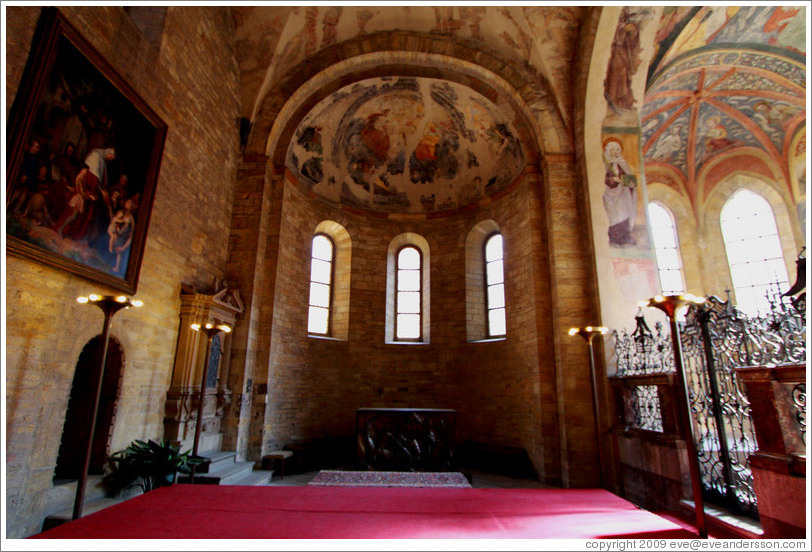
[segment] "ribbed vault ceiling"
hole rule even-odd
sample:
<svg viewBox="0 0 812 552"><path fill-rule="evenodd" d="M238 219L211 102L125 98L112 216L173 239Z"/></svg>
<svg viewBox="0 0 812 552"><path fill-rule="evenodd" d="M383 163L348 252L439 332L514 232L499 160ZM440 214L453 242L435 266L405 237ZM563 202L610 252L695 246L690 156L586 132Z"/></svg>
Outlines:
<svg viewBox="0 0 812 552"><path fill-rule="evenodd" d="M792 190L790 168L805 152L806 80L805 57L806 32L804 8L718 6L714 7L671 7L664 10L656 39L659 49L649 70L648 88L642 113L643 149L648 174L686 195L695 203L704 199L718 180L717 172L726 173L733 169L759 174L770 180L784 180ZM711 178L710 184L700 189L703 179ZM775 174L776 167L784 174Z"/></svg>

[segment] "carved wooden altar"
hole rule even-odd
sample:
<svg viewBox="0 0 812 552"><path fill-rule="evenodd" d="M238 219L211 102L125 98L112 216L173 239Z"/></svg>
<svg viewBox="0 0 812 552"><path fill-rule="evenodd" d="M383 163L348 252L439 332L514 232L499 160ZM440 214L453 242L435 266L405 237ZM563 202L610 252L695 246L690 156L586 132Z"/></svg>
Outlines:
<svg viewBox="0 0 812 552"><path fill-rule="evenodd" d="M369 408L359 408L356 415L358 467L365 470L434 472L455 471L454 452L456 438L455 433L456 411L445 409Z"/></svg>
<svg viewBox="0 0 812 552"><path fill-rule="evenodd" d="M231 391L227 388L231 334L221 333L213 338L209 365L204 367L206 355L207 336L202 332L192 330L192 324L227 324L232 327L244 309L237 290L229 288L227 283L216 280L214 293L199 292L183 284L181 291L180 327L171 383L167 396L164 421L165 437L185 450L193 447L201 379L205 369L206 387L202 420L202 430L199 452L219 451L222 440L221 427L226 406L231 402Z"/></svg>

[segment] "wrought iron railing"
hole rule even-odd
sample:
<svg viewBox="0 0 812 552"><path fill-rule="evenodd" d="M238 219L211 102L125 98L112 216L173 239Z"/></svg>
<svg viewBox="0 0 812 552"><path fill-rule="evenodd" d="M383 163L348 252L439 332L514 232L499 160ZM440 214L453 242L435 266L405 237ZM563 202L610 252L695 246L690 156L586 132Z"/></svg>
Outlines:
<svg viewBox="0 0 812 552"><path fill-rule="evenodd" d="M640 309L635 317L636 326L633 332L629 333L625 330L613 330L614 349L618 376L632 376L665 373L671 373L675 372L673 351L670 335L664 333L662 323L656 322L654 333L650 330L641 309Z"/></svg>
<svg viewBox="0 0 812 552"><path fill-rule="evenodd" d="M806 432L806 383L799 383L793 388L792 395L792 400L796 415L802 442L806 447L806 442L805 438Z"/></svg>
<svg viewBox="0 0 812 552"><path fill-rule="evenodd" d="M656 322L652 333L640 308L635 318L636 326L634 331L630 333L625 330L613 331L614 350L616 357L617 375L621 377L642 376L675 372L673 351L670 336L664 332L661 322ZM642 385L635 385L631 390L630 398L635 427L646 430L658 432L663 432L661 407L656 386Z"/></svg>
<svg viewBox="0 0 812 552"><path fill-rule="evenodd" d="M778 365L804 362L806 357L806 332L805 303L775 293L770 297L771 311L762 317L747 317L737 310L729 300L723 301L714 296L708 297L703 305L690 307L684 322L678 323L681 339L691 413L703 487L711 499L744 513L757 514L756 499L748 457L756 450L756 442L749 404L743 385L734 371L739 367L757 365ZM674 358L670 338L657 323L653 332L649 328L641 311L637 313L635 330L630 333L623 330L613 332L618 377L649 375L674 372ZM638 385L631 392L631 402L636 427L661 432L658 394ZM805 445L806 412L805 407L805 384L801 383L792 388L792 397L801 437Z"/></svg>
<svg viewBox="0 0 812 552"><path fill-rule="evenodd" d="M756 449L756 437L750 414L750 405L743 387L733 368L748 365L750 343L757 334L746 330L751 327L729 303L709 296L702 307L688 309L685 323L680 330L691 414L703 488L712 500L723 502L745 513L756 513L756 497L748 458Z"/></svg>
<svg viewBox="0 0 812 552"><path fill-rule="evenodd" d="M632 388L630 398L631 406L634 413L634 423L637 428L663 433L663 426L661 409L657 386L653 385L637 385Z"/></svg>

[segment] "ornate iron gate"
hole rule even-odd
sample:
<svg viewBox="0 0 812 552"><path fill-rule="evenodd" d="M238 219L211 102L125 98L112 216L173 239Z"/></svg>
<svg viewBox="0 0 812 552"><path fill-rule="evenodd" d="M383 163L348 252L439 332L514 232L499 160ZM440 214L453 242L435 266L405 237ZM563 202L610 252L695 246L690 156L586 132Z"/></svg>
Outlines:
<svg viewBox="0 0 812 552"><path fill-rule="evenodd" d="M751 364L745 359L746 351L744 325L737 319L735 310L711 296L703 307L690 310L681 333L690 405L703 488L708 499L750 514L757 513L756 499L748 457L756 450L756 441L750 414L749 401L732 368Z"/></svg>
<svg viewBox="0 0 812 552"><path fill-rule="evenodd" d="M745 514L757 515L757 503L748 458L756 449L756 440L746 393L734 369L745 366L802 362L805 357L805 318L794 306L781 301L778 296L773 303L773 311L765 317L749 319L738 312L729 302L710 296L703 305L689 310L680 331L681 335L690 403L703 486L708 499Z"/></svg>

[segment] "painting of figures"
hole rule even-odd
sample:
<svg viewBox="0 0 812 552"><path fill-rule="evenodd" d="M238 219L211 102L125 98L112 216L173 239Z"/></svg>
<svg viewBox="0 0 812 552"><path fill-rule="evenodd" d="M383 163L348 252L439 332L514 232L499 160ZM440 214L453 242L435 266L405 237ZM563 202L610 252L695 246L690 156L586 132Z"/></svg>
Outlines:
<svg viewBox="0 0 812 552"><path fill-rule="evenodd" d="M58 10L45 10L27 68L26 79L16 97L8 130L9 155L7 169L6 227L9 250L84 276L123 291L134 292L166 128L164 124L127 85L59 14Z"/></svg>
<svg viewBox="0 0 812 552"><path fill-rule="evenodd" d="M493 196L513 184L524 168L525 162L516 131L491 101L472 91L435 79L403 77L395 80L369 79L338 91L313 108L298 128L288 153L288 164L304 189L334 203L359 209L392 213L434 213L458 209Z"/></svg>

